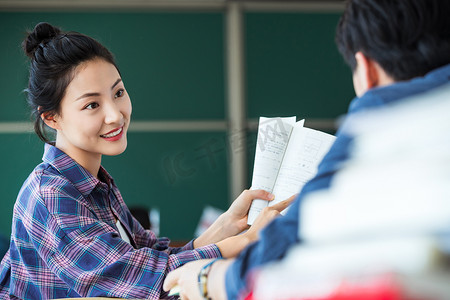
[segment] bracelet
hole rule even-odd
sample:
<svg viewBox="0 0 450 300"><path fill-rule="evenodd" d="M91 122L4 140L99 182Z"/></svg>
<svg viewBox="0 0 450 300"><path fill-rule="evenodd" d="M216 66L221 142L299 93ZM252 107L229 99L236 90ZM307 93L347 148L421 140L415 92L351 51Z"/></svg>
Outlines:
<svg viewBox="0 0 450 300"><path fill-rule="evenodd" d="M216 261L221 259L223 258L215 258L215 259L211 261L202 267L198 275L198 284L200 292L200 294L204 300L211 300L208 293L207 284L208 276L212 266Z"/></svg>

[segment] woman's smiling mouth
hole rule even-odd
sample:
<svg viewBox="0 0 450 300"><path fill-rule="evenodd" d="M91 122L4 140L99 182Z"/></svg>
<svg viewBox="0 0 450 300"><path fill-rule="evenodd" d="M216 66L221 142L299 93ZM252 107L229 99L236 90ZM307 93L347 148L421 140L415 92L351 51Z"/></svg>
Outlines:
<svg viewBox="0 0 450 300"><path fill-rule="evenodd" d="M123 126L119 128L109 132L109 133L101 135L99 135L103 138L106 138L107 139L115 137L119 135L123 132Z"/></svg>

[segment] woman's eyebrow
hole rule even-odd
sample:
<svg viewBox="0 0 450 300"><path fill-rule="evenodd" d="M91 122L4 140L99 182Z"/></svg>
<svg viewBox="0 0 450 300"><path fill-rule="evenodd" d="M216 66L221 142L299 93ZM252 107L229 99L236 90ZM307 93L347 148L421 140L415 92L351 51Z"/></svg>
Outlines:
<svg viewBox="0 0 450 300"><path fill-rule="evenodd" d="M114 89L115 86L123 80L120 78L119 77L113 85L112 85L111 89Z"/></svg>
<svg viewBox="0 0 450 300"><path fill-rule="evenodd" d="M96 92L91 92L93 93L86 93L75 99L75 101L77 101L81 99L91 97L100 96L100 93Z"/></svg>
<svg viewBox="0 0 450 300"><path fill-rule="evenodd" d="M83 98L93 97L98 96L100 96L100 93L96 92L92 92L90 93L86 93L75 99L75 101L79 100ZM111 87L111 89L115 89L113 88L122 81L121 77L120 79L119 77Z"/></svg>

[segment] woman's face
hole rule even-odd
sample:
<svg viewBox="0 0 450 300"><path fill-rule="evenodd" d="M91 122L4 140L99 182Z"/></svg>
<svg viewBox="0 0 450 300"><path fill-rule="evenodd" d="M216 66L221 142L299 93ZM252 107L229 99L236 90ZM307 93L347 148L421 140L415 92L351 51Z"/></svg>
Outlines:
<svg viewBox="0 0 450 300"><path fill-rule="evenodd" d="M57 131L56 146L82 165L101 159L101 155L118 155L126 149L127 143L126 134L129 126L132 109L130 100L120 76L115 66L101 59L97 59L83 63L76 68L73 79L68 86L61 102L60 113L54 117Z"/></svg>

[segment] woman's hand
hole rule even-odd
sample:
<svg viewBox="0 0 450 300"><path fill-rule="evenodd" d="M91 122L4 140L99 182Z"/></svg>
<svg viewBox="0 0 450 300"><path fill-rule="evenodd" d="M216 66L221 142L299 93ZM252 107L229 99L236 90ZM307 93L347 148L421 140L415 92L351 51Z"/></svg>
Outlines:
<svg viewBox="0 0 450 300"><path fill-rule="evenodd" d="M224 234L227 234L229 236L233 236L249 228L247 224L248 220L248 213L253 200L258 199L269 201L271 201L274 199L274 195L266 191L260 189L258 190L244 190L233 202L230 206L228 210L223 214L224 218L224 222L223 226Z"/></svg>
<svg viewBox="0 0 450 300"><path fill-rule="evenodd" d="M259 231L264 227L271 221L276 217L279 216L281 211L288 207L290 203L294 200L296 195L294 195L286 200L280 202L276 204L265 208L258 216L253 224L250 229L245 232L241 234L229 237L218 242L216 244L221 252L223 257L229 258L237 256L241 251L251 243L255 241L259 238ZM247 218L245 216L245 223Z"/></svg>
<svg viewBox="0 0 450 300"><path fill-rule="evenodd" d="M248 212L251 204L254 199L260 199L269 201L273 200L274 195L264 190L245 190L231 205L229 209L224 213L199 237L194 242L194 247L197 248L209 244L216 243L220 250L223 256L228 258L235 256L250 243L254 241L258 238L258 233L266 224L279 215L281 211L288 207L294 199L296 195L291 196L290 198L268 207L261 212L250 229L241 235L236 235L249 228L247 224L248 216Z"/></svg>
<svg viewBox="0 0 450 300"><path fill-rule="evenodd" d="M247 215L251 204L254 199L260 199L270 201L275 197L269 192L262 190L244 190L236 200L234 200L228 210L224 213L199 237L194 242L194 246L195 248L217 242L237 234L248 228L247 221Z"/></svg>

